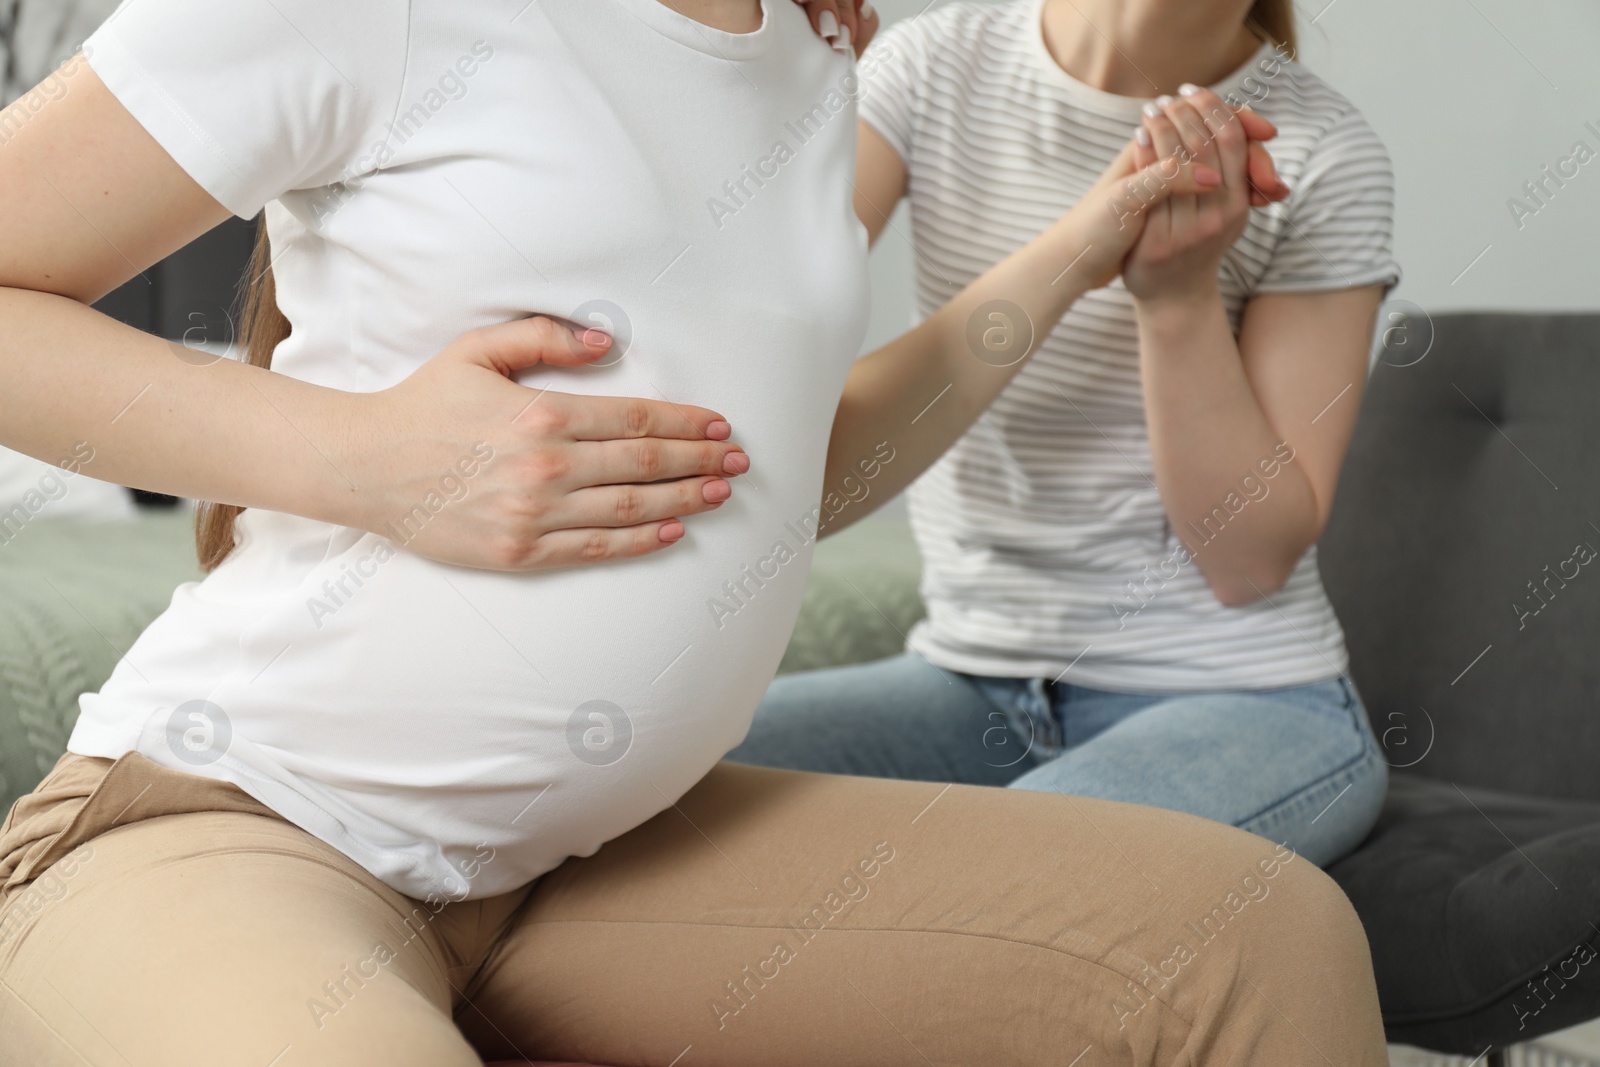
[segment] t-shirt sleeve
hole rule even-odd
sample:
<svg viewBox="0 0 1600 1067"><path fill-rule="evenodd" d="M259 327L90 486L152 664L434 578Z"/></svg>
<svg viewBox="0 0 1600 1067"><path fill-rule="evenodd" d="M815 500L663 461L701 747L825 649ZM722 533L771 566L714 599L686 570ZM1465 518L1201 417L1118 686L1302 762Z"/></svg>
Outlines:
<svg viewBox="0 0 1600 1067"><path fill-rule="evenodd" d="M405 0L126 0L84 44L85 59L111 92L192 178L233 213L247 219L285 192L330 184L361 172L355 166L395 116L408 48L409 3Z"/></svg>
<svg viewBox="0 0 1600 1067"><path fill-rule="evenodd" d="M903 160L909 160L918 95L925 83L923 73L928 47L925 25L931 17L924 15L903 21L891 27L867 49L858 68L863 86L858 113L860 119L868 123L883 136Z"/></svg>
<svg viewBox="0 0 1600 1067"><path fill-rule="evenodd" d="M1401 271L1393 256L1394 177L1388 151L1364 118L1352 107L1335 120L1319 139L1286 204L1287 221L1268 268L1256 286L1258 292L1313 292L1380 284L1388 288L1399 282Z"/></svg>

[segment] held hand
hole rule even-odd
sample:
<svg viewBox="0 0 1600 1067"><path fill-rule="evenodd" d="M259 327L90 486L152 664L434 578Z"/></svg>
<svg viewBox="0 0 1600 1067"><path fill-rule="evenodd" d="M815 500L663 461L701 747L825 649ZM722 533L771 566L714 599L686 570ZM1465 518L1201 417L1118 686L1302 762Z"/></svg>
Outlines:
<svg viewBox="0 0 1600 1067"><path fill-rule="evenodd" d="M1208 102L1206 108L1216 107L1217 111L1215 118L1220 124L1230 114L1237 117L1248 140L1248 177L1252 207L1262 207L1286 199L1290 194L1290 190L1277 173L1275 163L1264 147L1264 142L1274 139L1279 132L1275 126L1248 106L1231 107L1211 90L1185 86L1192 92L1183 95L1206 94L1195 98ZM1130 161L1129 170L1143 164Z"/></svg>
<svg viewBox="0 0 1600 1067"><path fill-rule="evenodd" d="M1274 139L1279 132L1275 126L1248 106L1232 107L1210 90L1186 85L1190 92L1181 94L1202 102L1195 105L1215 112L1213 118L1217 124L1225 122L1230 114L1237 117L1247 139L1248 179L1252 207L1262 207L1286 199L1290 194L1290 190L1277 173L1275 163L1264 147L1264 142Z"/></svg>
<svg viewBox="0 0 1600 1067"><path fill-rule="evenodd" d="M1136 163L1177 155L1217 169L1222 175L1221 185L1198 195L1173 196L1151 212L1139 240L1123 265L1124 284L1137 300L1151 300L1172 297L1214 298L1218 273L1224 255L1244 231L1252 202L1245 126L1211 90L1186 86L1183 99L1165 97L1147 108L1135 154Z"/></svg>
<svg viewBox="0 0 1600 1067"><path fill-rule="evenodd" d="M1136 144L1131 140L1089 191L1051 229L1060 235L1059 250L1063 278L1070 271L1078 289L1085 291L1109 284L1123 269L1123 263L1146 228L1148 219L1171 197L1194 197L1222 184L1222 175L1213 165L1172 153L1158 159L1146 152L1144 159L1135 156Z"/></svg>
<svg viewBox="0 0 1600 1067"><path fill-rule="evenodd" d="M1215 116L1219 124L1226 121L1226 112L1230 112L1238 118L1247 139L1247 174L1250 191L1250 202L1253 207L1262 207L1288 198L1290 190L1277 174L1275 164L1263 143L1276 137L1278 132L1274 125L1247 106L1232 109L1211 90L1185 86L1190 92L1179 91L1184 97L1204 101L1214 101L1216 106L1226 109ZM1213 105L1205 103L1196 105L1209 111Z"/></svg>
<svg viewBox="0 0 1600 1067"><path fill-rule="evenodd" d="M362 527L434 560L493 570L532 571L642 555L667 548L685 533L679 517L715 509L732 494L727 478L749 470L749 456L726 440L732 431L718 413L702 408L643 399L577 395L527 388L508 379L515 372L539 364L580 367L605 357L611 339L593 329L580 336L547 318L535 317L470 331L390 389L353 396L349 451L362 458L353 472Z"/></svg>
<svg viewBox="0 0 1600 1067"><path fill-rule="evenodd" d="M869 0L793 0L805 9L816 33L831 45L842 50L852 48L859 58L878 30L880 23L879 17Z"/></svg>

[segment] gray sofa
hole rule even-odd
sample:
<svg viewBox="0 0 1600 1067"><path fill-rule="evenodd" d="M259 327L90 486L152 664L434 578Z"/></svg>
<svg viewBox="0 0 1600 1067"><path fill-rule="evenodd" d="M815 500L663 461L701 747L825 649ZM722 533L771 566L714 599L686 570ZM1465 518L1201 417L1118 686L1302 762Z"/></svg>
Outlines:
<svg viewBox="0 0 1600 1067"><path fill-rule="evenodd" d="M1348 634L1353 672L1394 770L1382 820L1360 850L1331 868L1368 926L1390 1040L1472 1057L1600 1016L1600 676L1600 425L1600 316L1462 314L1411 321L1414 345L1375 370L1319 556L1328 590Z"/></svg>

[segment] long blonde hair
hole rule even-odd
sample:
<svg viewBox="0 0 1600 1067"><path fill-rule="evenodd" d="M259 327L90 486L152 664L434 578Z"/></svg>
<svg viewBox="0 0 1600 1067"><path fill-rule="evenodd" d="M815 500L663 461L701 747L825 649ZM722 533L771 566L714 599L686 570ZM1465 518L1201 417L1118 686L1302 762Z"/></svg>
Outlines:
<svg viewBox="0 0 1600 1067"><path fill-rule="evenodd" d="M1295 55L1297 47L1292 0L1256 0L1245 20L1246 26L1259 37L1268 43L1279 45L1291 56Z"/></svg>
<svg viewBox="0 0 1600 1067"><path fill-rule="evenodd" d="M271 251L264 216L257 224L256 242L240 288L237 343L246 352L245 363L264 368L270 367L274 349L291 333L291 325L277 305L271 265ZM235 505L201 501L196 511L195 522L197 556L203 570L210 571L224 560L234 547L234 522L243 509Z"/></svg>

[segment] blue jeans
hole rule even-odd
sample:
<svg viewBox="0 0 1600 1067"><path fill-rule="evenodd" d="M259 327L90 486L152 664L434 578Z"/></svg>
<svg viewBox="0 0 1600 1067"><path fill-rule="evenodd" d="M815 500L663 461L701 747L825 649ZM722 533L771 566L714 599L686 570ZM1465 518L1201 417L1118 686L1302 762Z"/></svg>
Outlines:
<svg viewBox="0 0 1600 1067"><path fill-rule="evenodd" d="M771 685L745 741L727 756L737 762L831 773L1002 786L1112 799L1182 811L1231 824L1287 845L1316 864L1326 865L1354 848L1376 822L1387 787L1387 768L1354 688L1345 678L1269 690L1184 693L1122 693L1032 679L977 677L944 670L909 652L889 660L782 676Z"/></svg>

